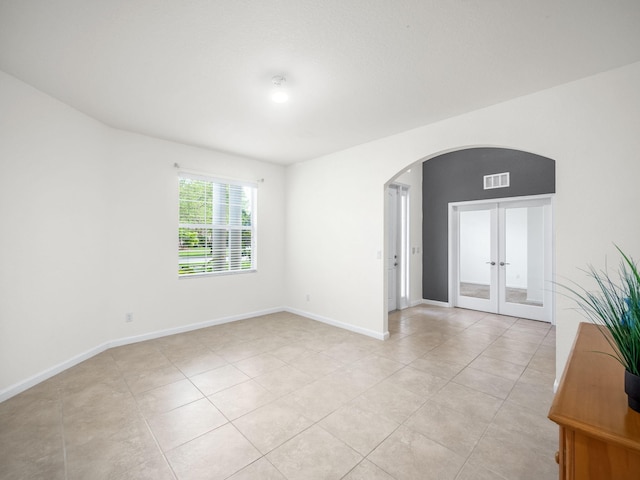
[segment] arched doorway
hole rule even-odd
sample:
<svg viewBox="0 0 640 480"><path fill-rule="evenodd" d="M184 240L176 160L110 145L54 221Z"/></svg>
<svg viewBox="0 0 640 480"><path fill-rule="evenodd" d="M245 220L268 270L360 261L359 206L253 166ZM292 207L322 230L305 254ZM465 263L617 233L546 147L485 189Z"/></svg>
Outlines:
<svg viewBox="0 0 640 480"><path fill-rule="evenodd" d="M383 259L385 264L385 287L387 312L399 310L419 304L422 300L421 287L421 253L422 246L421 203L422 165L421 161L417 161L400 172L387 182L384 189L385 201L385 238Z"/></svg>
<svg viewBox="0 0 640 480"><path fill-rule="evenodd" d="M552 198L555 193L555 162L545 157L513 149L484 147L459 150L437 156L423 162L423 202L422 206L423 222L422 240L423 244L423 297L426 301L454 306L457 291L452 291L451 266L452 260L451 241L450 212L450 205L471 205L466 211L485 211L487 218L491 216L484 207L472 207L476 203L486 202L490 203L500 199L504 202L509 199L528 199L542 195ZM492 268L498 273L500 268L506 271L506 261L495 254L475 260L490 272ZM497 187L491 179L494 175L505 178L510 180ZM456 287L460 288L459 270L456 270ZM519 211L520 216L526 220L527 212ZM472 245L475 238L471 237L467 244ZM520 271L526 272L526 266L521 266ZM536 212L531 211L529 222ZM459 306L474 307L466 304ZM482 216L474 214L468 217ZM527 252L522 257L526 260ZM477 237L476 242L483 241ZM515 265L510 270L515 271Z"/></svg>

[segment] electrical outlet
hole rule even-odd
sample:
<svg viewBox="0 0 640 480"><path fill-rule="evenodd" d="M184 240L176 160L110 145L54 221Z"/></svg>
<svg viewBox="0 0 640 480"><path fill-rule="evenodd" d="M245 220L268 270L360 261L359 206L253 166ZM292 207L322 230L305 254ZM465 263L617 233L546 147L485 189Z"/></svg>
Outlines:
<svg viewBox="0 0 640 480"><path fill-rule="evenodd" d="M133 322L133 312L129 312L125 314L125 322L128 323Z"/></svg>

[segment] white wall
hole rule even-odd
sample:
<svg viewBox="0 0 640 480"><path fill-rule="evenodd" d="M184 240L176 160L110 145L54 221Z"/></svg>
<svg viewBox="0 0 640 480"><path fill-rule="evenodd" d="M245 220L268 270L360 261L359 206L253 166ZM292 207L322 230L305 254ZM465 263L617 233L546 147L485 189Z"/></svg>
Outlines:
<svg viewBox="0 0 640 480"><path fill-rule="evenodd" d="M381 337L384 333L383 272L383 229L385 184L391 175L381 183L379 173L354 161L342 162L340 155L325 157L321 160L295 164L287 168L286 235L286 268L285 273L286 305L295 312L303 312L319 319L338 322L359 331ZM375 315L370 315L373 308Z"/></svg>
<svg viewBox="0 0 640 480"><path fill-rule="evenodd" d="M495 146L524 150L554 159L557 163L557 190L555 211L557 272L559 279L584 279L577 268L589 262L602 266L606 254L613 256L614 240L636 258L640 258L640 222L636 222L640 193L637 184L640 171L640 62L628 66L501 104L292 166L287 171L287 257L286 282L287 302L292 307L375 332L383 332L385 321L384 267L375 254L384 248L384 185L392 176L417 160L464 147ZM567 308L572 304L559 296L557 307L557 367L563 369L581 316ZM311 292L311 302L304 302L306 292Z"/></svg>
<svg viewBox="0 0 640 480"><path fill-rule="evenodd" d="M113 130L0 71L0 218L2 226L0 245L0 400L64 367L113 343L130 341L132 337L206 322L240 318L283 308L284 257L284 167ZM175 161L185 168L227 177L254 181L264 179L258 188L258 272L230 276L177 279L177 171L173 166ZM125 324L125 312L134 312L134 322Z"/></svg>
<svg viewBox="0 0 640 480"><path fill-rule="evenodd" d="M110 154L110 236L110 273L111 279L109 313L111 338L121 338L174 327L283 307L284 225L284 171L283 167L113 130ZM258 186L257 226L258 232L257 273L189 278L178 278L177 267L178 170L173 166L177 162L181 168L211 174L217 177L254 181L265 179ZM125 312L134 312L134 323L124 323Z"/></svg>
<svg viewBox="0 0 640 480"><path fill-rule="evenodd" d="M0 392L11 384L25 379L105 341L108 329L105 308L108 297L107 225L104 220L108 213L105 152L108 134L104 126L0 72L0 239Z"/></svg>

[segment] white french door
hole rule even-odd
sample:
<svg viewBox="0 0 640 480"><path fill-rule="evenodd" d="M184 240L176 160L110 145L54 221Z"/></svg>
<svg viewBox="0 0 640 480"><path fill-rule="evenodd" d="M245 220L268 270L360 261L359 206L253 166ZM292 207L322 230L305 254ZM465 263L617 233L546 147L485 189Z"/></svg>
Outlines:
<svg viewBox="0 0 640 480"><path fill-rule="evenodd" d="M553 263L552 210L551 198L547 196L482 202L463 202L450 205L451 234L450 251L450 285L454 306L531 319L552 322L553 298L551 284Z"/></svg>

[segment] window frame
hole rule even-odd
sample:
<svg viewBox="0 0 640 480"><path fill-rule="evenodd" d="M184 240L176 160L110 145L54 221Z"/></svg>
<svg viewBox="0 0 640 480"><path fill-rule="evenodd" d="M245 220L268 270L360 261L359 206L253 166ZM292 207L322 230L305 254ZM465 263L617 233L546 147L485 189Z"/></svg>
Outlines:
<svg viewBox="0 0 640 480"><path fill-rule="evenodd" d="M209 276L219 276L252 273L257 272L257 196L258 183L223 178L201 173L181 170L178 174L178 270L177 274L178 278L197 278ZM207 183L211 185L211 198L204 198L211 210L204 223L181 223L182 202L186 200L182 195L181 187L183 180L188 180ZM242 187L244 191L242 195L241 201L248 200L250 225L243 225L245 209L242 205L240 212L240 224L230 222L232 200L227 196L226 203L218 203L218 205L228 209L226 216L226 222L218 222L214 219L216 204L214 192L217 186L227 190L229 196L232 187ZM210 253L198 258L202 258L202 263L192 262L198 271L189 272L182 272L181 268L189 264L184 262L183 233L183 229L200 230L211 230L207 236L209 242L196 248L202 248L211 249ZM225 262L226 268L217 270L215 264L208 267L203 265L214 262L216 249L214 236L216 231L227 231L227 236L223 236L225 244ZM232 268L233 262L231 258L232 254L229 250L230 232L240 232L239 243L236 262L240 262L240 268ZM250 247L250 267L242 268L242 252L244 248L243 232L249 231L251 236Z"/></svg>

